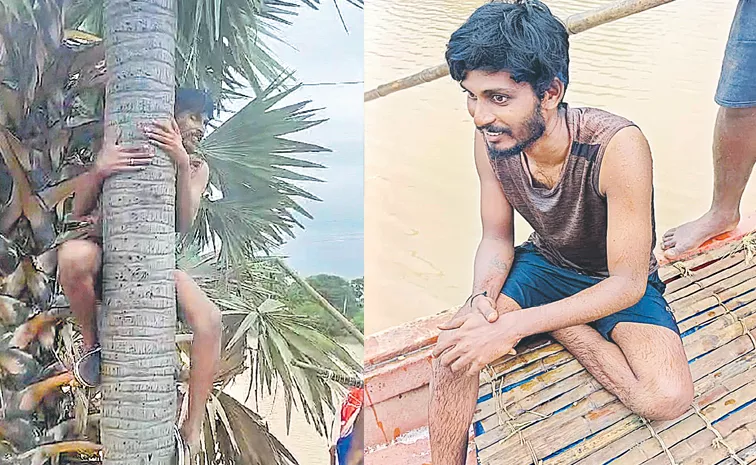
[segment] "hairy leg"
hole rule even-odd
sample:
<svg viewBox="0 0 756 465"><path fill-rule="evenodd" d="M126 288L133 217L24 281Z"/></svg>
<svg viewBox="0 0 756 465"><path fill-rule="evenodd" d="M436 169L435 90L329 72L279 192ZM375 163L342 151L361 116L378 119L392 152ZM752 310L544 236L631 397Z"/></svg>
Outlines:
<svg viewBox="0 0 756 465"><path fill-rule="evenodd" d="M187 322L192 329L193 335L190 355L189 396L189 403L187 417L181 429L182 435L192 451L196 450L200 443L200 438L207 400L212 390L212 386L219 368L221 336L221 312L187 273L176 270L175 275L175 280L178 302L186 316Z"/></svg>
<svg viewBox="0 0 756 465"><path fill-rule="evenodd" d="M86 240L70 240L60 245L58 252L58 259L59 281L68 300L76 320L80 327L83 340L84 349L89 350L97 344L96 302L95 282L99 275L101 262L101 249L96 243Z"/></svg>
<svg viewBox="0 0 756 465"><path fill-rule="evenodd" d="M611 333L616 344L606 340L594 329L586 325L571 327L551 333L607 390L616 396L632 411L650 420L663 420L677 418L687 410L693 398L693 385L690 372L680 338L672 330L658 326L638 323L620 322Z"/></svg>
<svg viewBox="0 0 756 465"><path fill-rule="evenodd" d="M700 218L667 231L663 236L661 246L668 258L674 258L699 246L707 240L715 236L734 229L738 224L740 217L739 209L742 196L756 160L756 107L748 108L727 108L721 107L718 113L715 127L713 148L714 162L714 187L712 204L709 211Z"/></svg>
<svg viewBox="0 0 756 465"><path fill-rule="evenodd" d="M429 425L431 457L433 465L464 465L466 460L468 443L468 433L476 404L479 385L479 376L469 376L465 373L456 374L448 367L443 366L438 360L434 358L432 376L430 384ZM521 309L512 299L502 295L497 300L497 310L500 314ZM470 307L466 306L461 309L454 317L470 312Z"/></svg>

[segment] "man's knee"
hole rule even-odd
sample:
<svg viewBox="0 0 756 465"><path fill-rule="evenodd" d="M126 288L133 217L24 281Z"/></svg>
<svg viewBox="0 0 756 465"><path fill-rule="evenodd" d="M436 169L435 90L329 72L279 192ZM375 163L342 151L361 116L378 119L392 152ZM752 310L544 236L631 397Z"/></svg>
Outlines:
<svg viewBox="0 0 756 465"><path fill-rule="evenodd" d="M645 399L639 402L634 411L638 414L649 420L670 420L678 418L686 412L690 407L694 397L694 390L692 385L672 384L662 379L645 389L646 393Z"/></svg>
<svg viewBox="0 0 756 465"><path fill-rule="evenodd" d="M194 333L220 338L222 330L222 314L219 308L204 294L191 277L185 272L181 270L174 270L174 278L178 296L180 301L184 301L184 311L187 315L188 321Z"/></svg>
<svg viewBox="0 0 756 465"><path fill-rule="evenodd" d="M212 334L216 337L220 338L222 330L222 316L221 312L218 307L214 303L210 308L209 314L207 316L207 331Z"/></svg>
<svg viewBox="0 0 756 465"><path fill-rule="evenodd" d="M60 245L58 252L58 260L59 278L63 287L77 287L83 283L89 282L96 277L99 271L100 261L100 249L98 245L92 242L84 240L71 240Z"/></svg>

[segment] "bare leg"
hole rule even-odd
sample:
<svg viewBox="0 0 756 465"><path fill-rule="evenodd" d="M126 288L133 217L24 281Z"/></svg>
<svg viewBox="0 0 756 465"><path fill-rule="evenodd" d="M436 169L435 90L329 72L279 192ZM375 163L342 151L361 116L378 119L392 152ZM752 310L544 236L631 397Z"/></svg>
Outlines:
<svg viewBox="0 0 756 465"><path fill-rule="evenodd" d="M674 258L703 244L706 240L735 228L740 220L740 202L756 159L756 108L727 108L721 107L718 113L715 127L713 148L714 158L714 190L712 204L709 211L698 219L667 231L663 236L661 246L668 258Z"/></svg>
<svg viewBox="0 0 756 465"><path fill-rule="evenodd" d="M181 429L181 434L193 453L197 451L199 446L206 406L219 367L221 336L221 315L220 311L198 286L189 275L182 271L176 270L175 279L178 301L186 316L187 321L193 332L193 337L190 354L189 397L189 404L187 417Z"/></svg>
<svg viewBox="0 0 756 465"><path fill-rule="evenodd" d="M597 331L585 324L557 331L552 334L603 386L634 412L650 420L665 420L677 418L687 410L693 398L693 383L680 338L672 331L666 328L646 324L621 322L617 325L611 334L617 344L606 341Z"/></svg>
<svg viewBox="0 0 756 465"><path fill-rule="evenodd" d="M61 244L58 254L59 281L68 300L72 311L80 327L85 351L97 345L96 302L95 281L99 275L101 256L101 248L96 244L87 240L71 240Z"/></svg>
<svg viewBox="0 0 756 465"><path fill-rule="evenodd" d="M433 465L464 465L466 460L468 443L468 433L476 405L479 386L479 376L469 376L465 374L454 374L449 367L442 366L438 359L434 359L432 376L430 384L429 423L431 458ZM518 305L512 300L502 294L497 301L497 309L500 314L519 309ZM459 311L457 315L465 314L470 311L470 307L466 306Z"/></svg>

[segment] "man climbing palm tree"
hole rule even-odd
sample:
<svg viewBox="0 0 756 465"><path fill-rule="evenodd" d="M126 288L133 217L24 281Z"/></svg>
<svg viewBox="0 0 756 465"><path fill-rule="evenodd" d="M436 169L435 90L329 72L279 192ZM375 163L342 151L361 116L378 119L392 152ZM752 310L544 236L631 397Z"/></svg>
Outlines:
<svg viewBox="0 0 756 465"><path fill-rule="evenodd" d="M74 195L73 217L88 224L86 237L62 243L58 254L59 280L81 329L84 354L74 367L75 378L83 385L94 388L100 382L100 348L98 342L96 319L96 301L99 297L102 244L100 198L103 182L112 174L141 170L152 162L155 147L162 149L172 160L176 169L176 230L182 234L188 232L197 214L202 196L208 186L209 172L207 163L195 155L198 145L204 134L206 125L213 114L213 103L205 93L191 89L177 89L175 103L175 120L168 122L157 122L142 128L151 146L128 148L120 146L117 135L107 129L103 145L92 168L80 178ZM220 311L185 272L176 270L174 274L179 315L193 330L189 387L189 411L180 431L180 438L187 446L192 456L198 451L206 402L211 390L220 359L221 321Z"/></svg>

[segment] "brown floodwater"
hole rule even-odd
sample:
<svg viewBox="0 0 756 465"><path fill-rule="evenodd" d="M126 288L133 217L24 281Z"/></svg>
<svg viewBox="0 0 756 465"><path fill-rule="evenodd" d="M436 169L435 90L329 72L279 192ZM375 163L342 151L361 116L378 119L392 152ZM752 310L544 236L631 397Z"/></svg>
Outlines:
<svg viewBox="0 0 756 465"><path fill-rule="evenodd" d="M473 256L480 236L479 195L472 154L473 127L460 87L448 77L365 103L365 272L366 332L370 334L460 304L470 294ZM571 106L596 106L634 120L648 137L654 154L655 200L658 237L667 229L702 214L710 205L712 177L711 144L717 106L713 100L728 32L737 1L726 0L678 1L571 36L571 77L566 99ZM448 37L482 1L463 0L369 0L365 14L365 90L443 62L443 54ZM562 18L600 6L607 1L573 0L546 0L553 12ZM743 212L756 210L756 187L752 184L744 195ZM531 230L520 217L515 226L517 242L524 240Z"/></svg>

